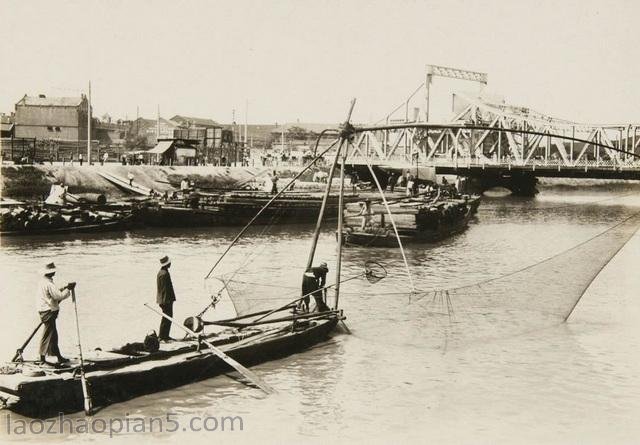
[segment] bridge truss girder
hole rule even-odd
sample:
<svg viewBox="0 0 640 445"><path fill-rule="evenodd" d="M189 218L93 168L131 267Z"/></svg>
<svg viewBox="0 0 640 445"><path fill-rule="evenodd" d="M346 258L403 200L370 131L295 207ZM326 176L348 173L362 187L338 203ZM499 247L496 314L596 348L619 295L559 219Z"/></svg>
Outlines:
<svg viewBox="0 0 640 445"><path fill-rule="evenodd" d="M587 125L552 118L528 109L514 107L503 104L492 104L463 96L468 104L447 124L434 124L432 129L423 122L415 121L415 127L411 128L411 122L404 122L406 128L369 129L358 134L354 140L350 154L351 158L365 157L372 163L396 161L417 162L424 166L459 162L490 164L529 165L550 164L568 167L595 165L626 166L637 161L640 150L640 125Z"/></svg>

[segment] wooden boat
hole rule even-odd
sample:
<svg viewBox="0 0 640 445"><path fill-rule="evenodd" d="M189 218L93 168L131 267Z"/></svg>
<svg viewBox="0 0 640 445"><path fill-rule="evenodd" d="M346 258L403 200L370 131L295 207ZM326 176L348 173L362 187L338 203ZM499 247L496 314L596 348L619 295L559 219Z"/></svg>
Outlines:
<svg viewBox="0 0 640 445"><path fill-rule="evenodd" d="M251 311L238 309L253 298L264 303L265 295L253 286L251 295L232 294L231 288L242 281L225 280L223 289L212 297L212 302L197 316L188 318L183 325L147 305L151 310L173 321L174 329L181 329L188 333L184 340L160 344L151 341L149 336L141 343L134 343L106 352L96 350L83 355L77 318L77 301L72 289L72 300L76 310L79 356L61 369L48 369L23 360L22 353L27 344L35 335L37 328L18 351L12 361L0 369L0 395L8 408L29 416L46 417L62 412L74 412L83 409L89 415L95 406L100 406L200 380L234 369L267 393L273 389L241 364L250 365L294 353L325 340L331 335L344 316L338 305L341 271L342 243L337 242L336 284L313 287L312 291L282 306ZM238 315L232 319L205 321L201 318L208 308L214 307L224 289L228 291ZM311 310L299 306L300 302L319 292L324 294L330 286L335 288L334 307ZM310 271L330 191L330 181L326 188L313 237L306 271ZM268 207L270 200L240 232L216 262L205 279L209 278L216 267L240 238ZM332 177L346 139L345 135L336 153L330 177ZM223 327L222 331L206 334L202 331L209 325ZM344 186L344 167L342 165L340 195L341 205ZM365 269L364 277L371 282L375 272ZM247 268L244 262L234 274ZM314 161L323 156L330 149L325 149ZM342 218L338 218L338 226L340 230ZM295 177L283 190L293 184ZM342 204L339 208L340 217L343 208ZM265 303L273 306L273 300ZM281 316L290 310L290 315ZM306 168L313 167L313 161Z"/></svg>
<svg viewBox="0 0 640 445"><path fill-rule="evenodd" d="M346 223L343 233L343 243L347 245L371 247L399 247L398 238L401 240L402 244L436 242L461 232L466 229L471 218L475 214L480 203L479 196L471 199L448 199L425 203L420 200L414 205L410 203L392 205L388 210L375 206L370 209L370 213L363 216L362 211L355 216L354 210L344 218L348 220L361 219L366 217L370 220L364 223L364 227ZM385 214L389 211L395 215L411 215L414 219L412 226L397 226L398 236L394 233L393 227L385 222ZM373 215L380 215L380 222L375 224L372 220Z"/></svg>
<svg viewBox="0 0 640 445"><path fill-rule="evenodd" d="M116 220L109 221L92 224L86 224L70 225L65 227L49 228L41 228L7 231L0 231L0 237L11 236L24 236L47 235L53 235L73 233L93 233L124 230L130 227L134 223L132 214Z"/></svg>
<svg viewBox="0 0 640 445"><path fill-rule="evenodd" d="M15 206L11 209L0 209L0 236L56 235L57 234L102 232L127 229L134 223L135 217L132 207L126 208L119 206L93 205L88 207L81 205L72 208L42 205L33 205L31 206Z"/></svg>
<svg viewBox="0 0 640 445"><path fill-rule="evenodd" d="M169 389L229 372L233 369L204 345L198 347L197 341L190 339L161 344L160 351L151 353L129 347L107 352L95 351L85 355L84 372L90 384L93 406L100 407L134 398L138 396ZM83 407L83 391L79 380L80 362L75 358L69 365L60 369L44 370L33 363L25 362L15 364L13 374L0 375L0 395L6 402L7 408L26 416L42 418L54 416L61 412L66 413L81 411ZM287 323L267 328L232 329L206 336L209 341L230 357L247 365L253 365L295 353L327 339L342 315L332 312L306 322Z"/></svg>
<svg viewBox="0 0 640 445"><path fill-rule="evenodd" d="M265 206L274 195L264 192L234 192L215 194L199 194L195 202L188 197L182 200L171 200L146 207L142 214L142 218L146 224L153 226L187 226L191 227L200 226L226 226L245 225L259 210ZM311 222L316 219L324 198L316 194L304 193L288 193L272 203L253 223L258 224L266 224ZM326 203L326 211L329 216L337 215L338 205L338 198L330 196ZM343 198L348 202L354 202L358 199L357 195L348 195Z"/></svg>

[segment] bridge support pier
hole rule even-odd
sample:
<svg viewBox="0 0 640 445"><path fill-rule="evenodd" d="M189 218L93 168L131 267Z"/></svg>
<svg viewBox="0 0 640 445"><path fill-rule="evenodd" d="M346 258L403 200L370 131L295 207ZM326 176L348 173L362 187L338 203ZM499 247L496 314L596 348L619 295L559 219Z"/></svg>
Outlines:
<svg viewBox="0 0 640 445"><path fill-rule="evenodd" d="M513 195L522 196L533 196L538 193L537 187L538 179L531 172L521 171L510 171L491 172L486 172L481 175L468 177L468 190L474 192L481 193L495 187L503 187L509 189Z"/></svg>

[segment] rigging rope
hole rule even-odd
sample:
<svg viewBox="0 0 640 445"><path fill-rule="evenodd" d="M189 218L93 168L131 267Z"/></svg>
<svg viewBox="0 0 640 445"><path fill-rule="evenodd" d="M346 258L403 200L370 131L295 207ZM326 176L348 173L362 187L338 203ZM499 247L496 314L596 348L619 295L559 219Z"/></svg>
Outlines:
<svg viewBox="0 0 640 445"><path fill-rule="evenodd" d="M205 277L205 280L209 278L214 270L230 250L264 211L279 197L301 176L310 168L340 140L338 139L331 144L302 169L298 174L285 185L282 190L272 197L240 231L221 255L214 264ZM336 130L327 129L320 133L318 139L326 132Z"/></svg>
<svg viewBox="0 0 640 445"><path fill-rule="evenodd" d="M410 282L412 293L415 293L416 291L412 276L401 240L391 211L389 205L376 175L369 161L365 156L365 161L370 172L373 178L379 192L388 214L397 239L398 243L407 273Z"/></svg>

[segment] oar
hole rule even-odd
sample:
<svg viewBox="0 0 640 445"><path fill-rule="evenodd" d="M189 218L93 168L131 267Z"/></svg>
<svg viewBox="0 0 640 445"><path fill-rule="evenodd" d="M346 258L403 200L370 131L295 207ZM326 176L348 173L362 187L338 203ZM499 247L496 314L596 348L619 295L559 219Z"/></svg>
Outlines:
<svg viewBox="0 0 640 445"><path fill-rule="evenodd" d="M171 321L176 325L187 333L195 337L200 341L201 341L218 357L224 361L261 389L268 394L277 392L275 390L263 381L251 371L226 354L221 350L208 341L203 339L195 332L179 323L171 317L157 310L146 303L144 305L149 309L159 315Z"/></svg>
<svg viewBox="0 0 640 445"><path fill-rule="evenodd" d="M80 373L82 388L84 399L84 410L86 415L91 415L93 410L91 397L89 391L87 379L85 375L84 368L84 363L80 335L79 321L76 297L75 296L75 288L71 289L72 300L74 304L75 316L77 335L79 353L80 363Z"/></svg>
<svg viewBox="0 0 640 445"><path fill-rule="evenodd" d="M41 322L40 322L33 331L20 348L17 349L15 354L12 360L12 362L16 362L17 361L21 358L25 348L30 342L33 338L43 323Z"/></svg>

